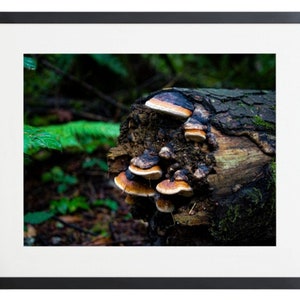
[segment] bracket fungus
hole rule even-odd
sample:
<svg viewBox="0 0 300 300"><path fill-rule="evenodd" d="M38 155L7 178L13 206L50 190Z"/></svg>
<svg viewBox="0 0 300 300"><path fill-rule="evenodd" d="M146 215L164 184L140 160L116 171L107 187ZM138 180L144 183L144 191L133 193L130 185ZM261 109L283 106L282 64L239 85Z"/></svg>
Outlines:
<svg viewBox="0 0 300 300"><path fill-rule="evenodd" d="M155 194L155 190L145 184L132 180L128 179L126 175L126 172L121 172L119 175L114 178L114 181L117 187L126 193L133 196L148 197L153 197Z"/></svg>
<svg viewBox="0 0 300 300"><path fill-rule="evenodd" d="M155 204L158 211L165 213L172 213L174 211L175 207L172 201L168 199L165 199L159 196L160 197L155 198Z"/></svg>
<svg viewBox="0 0 300 300"><path fill-rule="evenodd" d="M185 122L183 126L184 128L184 134L187 141L202 142L206 140L206 134L208 129L209 115L208 111L205 110L203 106L202 106L198 104L196 106L195 104L195 109L193 112L192 116Z"/></svg>
<svg viewBox="0 0 300 300"><path fill-rule="evenodd" d="M199 164L198 167L193 174L193 175L196 180L200 180L205 178L210 172L210 168L209 168L204 164Z"/></svg>
<svg viewBox="0 0 300 300"><path fill-rule="evenodd" d="M155 153L152 151L146 148L142 155L138 156L131 159L131 164L141 169L147 169L152 167L158 164L159 160L159 156Z"/></svg>
<svg viewBox="0 0 300 300"><path fill-rule="evenodd" d="M184 134L187 141L202 142L206 140L206 133L204 128L200 125L193 126L194 124L191 127L191 125L189 122L186 127L186 123L184 126L185 133Z"/></svg>
<svg viewBox="0 0 300 300"><path fill-rule="evenodd" d="M166 195L173 195L177 194L186 197L191 197L193 194L193 190L190 185L186 182L182 180L177 180L171 181L170 179L166 179L161 182L156 186L156 190L160 193Z"/></svg>
<svg viewBox="0 0 300 300"><path fill-rule="evenodd" d="M175 181L183 181L188 182L188 175L187 177L188 171L185 169L179 169L181 170L177 170L174 174L174 177Z"/></svg>
<svg viewBox="0 0 300 300"><path fill-rule="evenodd" d="M131 164L128 169L130 170L130 172L134 174L146 178L144 179L155 180L160 179L162 175L162 171L160 167L157 165L154 166L147 169L143 169L135 166L136 165Z"/></svg>
<svg viewBox="0 0 300 300"><path fill-rule="evenodd" d="M176 117L181 118L187 118L192 115L194 108L193 104L183 95L181 93L175 92L161 92L152 98L147 101L146 101L145 105L150 108L163 113L169 114Z"/></svg>
<svg viewBox="0 0 300 300"><path fill-rule="evenodd" d="M175 154L174 153L171 145L165 145L167 146L163 146L160 150L158 154L159 156L160 157L167 160L173 159L175 158Z"/></svg>

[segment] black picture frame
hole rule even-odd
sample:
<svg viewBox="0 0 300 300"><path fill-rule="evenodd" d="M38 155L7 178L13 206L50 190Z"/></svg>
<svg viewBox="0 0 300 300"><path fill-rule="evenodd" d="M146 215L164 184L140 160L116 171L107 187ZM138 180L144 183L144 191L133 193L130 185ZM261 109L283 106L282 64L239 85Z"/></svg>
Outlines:
<svg viewBox="0 0 300 300"><path fill-rule="evenodd" d="M0 277L0 288L3 289L300 289L300 277L188 277L100 277L98 278L92 277ZM233 24L300 24L300 12L0 12L0 24L71 24L102 24L125 23L140 24L144 23L157 24L174 24L178 23L185 24L212 24L216 23Z"/></svg>

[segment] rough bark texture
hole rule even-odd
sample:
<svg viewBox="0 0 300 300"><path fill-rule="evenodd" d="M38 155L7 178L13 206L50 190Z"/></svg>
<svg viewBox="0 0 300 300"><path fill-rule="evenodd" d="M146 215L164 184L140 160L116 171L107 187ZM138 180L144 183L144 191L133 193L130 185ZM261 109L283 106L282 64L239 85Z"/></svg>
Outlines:
<svg viewBox="0 0 300 300"><path fill-rule="evenodd" d="M163 196L174 204L175 208L172 213L163 213L156 209L154 197L141 197L135 196L132 202L132 213L135 218L143 219L148 222L149 236L153 245L178 245L182 246L209 245L275 245L275 93L269 91L211 89L190 89L175 88L156 92L135 102L127 118L122 125L117 147L111 149L108 157L110 168L110 173L114 176L127 169L132 158L141 156L147 148L153 153L159 153L162 147L171 145L173 156L169 159L160 159L159 163L164 175L158 180L145 180L137 177L138 181L151 187L155 190L158 183L165 179L173 181L176 170L185 170L186 180L193 189L193 195L188 197L180 195ZM187 120L162 113L145 106L146 101L164 92L179 93L192 103L194 107L201 107L208 115L206 126L206 140L202 142L195 142L185 138L183 125Z"/></svg>

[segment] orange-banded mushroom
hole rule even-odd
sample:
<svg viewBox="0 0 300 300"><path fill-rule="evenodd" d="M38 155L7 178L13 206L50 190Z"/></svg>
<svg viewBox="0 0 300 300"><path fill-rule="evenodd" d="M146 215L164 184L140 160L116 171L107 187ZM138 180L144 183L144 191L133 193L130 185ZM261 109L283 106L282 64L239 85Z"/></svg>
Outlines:
<svg viewBox="0 0 300 300"><path fill-rule="evenodd" d="M189 197L193 195L193 191L189 184L187 182L183 181L171 181L170 179L166 179L161 182L157 184L156 189L159 193L166 195L173 195L177 194L185 197Z"/></svg>
<svg viewBox="0 0 300 300"><path fill-rule="evenodd" d="M142 155L135 157L131 159L131 165L133 165L141 169L148 169L158 164L159 160L159 156L154 152L146 148Z"/></svg>
<svg viewBox="0 0 300 300"><path fill-rule="evenodd" d="M145 105L157 111L168 114L172 115L179 118L187 118L192 115L194 108L193 104L183 95L178 92L170 91L168 92L163 92L156 95L152 98L147 101L146 101Z"/></svg>
<svg viewBox="0 0 300 300"><path fill-rule="evenodd" d="M206 140L207 125L209 120L209 115L208 111L204 109L204 107L200 104L195 104L195 108L192 115L184 124L184 134L187 141L189 141L202 142Z"/></svg>
<svg viewBox="0 0 300 300"><path fill-rule="evenodd" d="M114 181L117 187L126 193L130 195L144 197L151 197L155 195L155 190L152 188L142 183L132 180L128 179L125 172L124 171L114 178Z"/></svg>
<svg viewBox="0 0 300 300"><path fill-rule="evenodd" d="M187 141L191 141L200 142L204 141L206 139L206 135L207 127L208 126L204 125L195 119L196 118L191 117L185 122L183 126L184 128L184 134Z"/></svg>
<svg viewBox="0 0 300 300"><path fill-rule="evenodd" d="M206 135L205 131L198 129L186 129L185 132L185 137L187 141L201 142L205 141L206 137Z"/></svg>
<svg viewBox="0 0 300 300"><path fill-rule="evenodd" d="M143 169L131 164L128 169L129 169L130 172L136 175L141 176L146 179L152 180L156 180L161 178L162 174L162 172L161 168L157 165L147 169Z"/></svg>
<svg viewBox="0 0 300 300"><path fill-rule="evenodd" d="M165 213L172 213L174 211L175 207L171 200L162 198L163 197L159 196L155 198L155 204L158 211Z"/></svg>

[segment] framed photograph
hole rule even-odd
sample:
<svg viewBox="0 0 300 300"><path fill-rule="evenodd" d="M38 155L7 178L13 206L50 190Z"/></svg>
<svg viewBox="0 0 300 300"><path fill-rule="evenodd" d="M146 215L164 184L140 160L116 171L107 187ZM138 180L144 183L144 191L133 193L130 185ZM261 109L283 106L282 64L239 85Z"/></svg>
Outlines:
<svg viewBox="0 0 300 300"><path fill-rule="evenodd" d="M126 289L156 288L163 289L260 289L300 289L300 241L298 236L300 203L297 191L298 151L299 71L300 65L300 13L249 13L203 13L199 12L179 13L66 13L2 13L0 17L1 49L0 92L4 112L1 119L1 188L0 233L1 239L0 288L73 288Z"/></svg>

